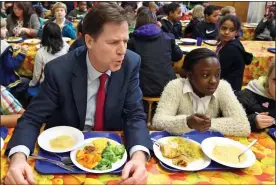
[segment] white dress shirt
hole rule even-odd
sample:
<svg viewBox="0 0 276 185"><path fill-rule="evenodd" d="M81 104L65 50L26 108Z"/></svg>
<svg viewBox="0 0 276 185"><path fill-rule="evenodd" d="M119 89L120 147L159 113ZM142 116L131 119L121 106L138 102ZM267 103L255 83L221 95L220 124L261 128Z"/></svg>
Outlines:
<svg viewBox="0 0 276 185"><path fill-rule="evenodd" d="M190 98L192 102L193 108L193 113L196 113L205 115L208 109L208 107L212 97L215 98L216 94L215 92L212 96L205 96L201 98L199 97L195 94L191 85L188 78L186 78L185 80L184 78L183 93L184 94L189 93Z"/></svg>
<svg viewBox="0 0 276 185"><path fill-rule="evenodd" d="M88 53L87 51L86 60L88 77L87 80L87 109L86 114L85 125L93 127L94 125L94 121L96 106L96 97L99 86L100 85L99 78L103 73L100 72L95 69L92 65L89 59ZM22 145L19 145L12 148L9 153L9 157L13 154L17 152L23 152L27 157L30 155L30 151L26 146ZM146 152L148 160L150 158L150 154L149 149L141 145L136 145L131 148L129 153L130 157L137 151L142 151ZM109 70L105 72L110 78L111 75L111 71ZM106 84L107 86L108 80L107 78L105 86Z"/></svg>

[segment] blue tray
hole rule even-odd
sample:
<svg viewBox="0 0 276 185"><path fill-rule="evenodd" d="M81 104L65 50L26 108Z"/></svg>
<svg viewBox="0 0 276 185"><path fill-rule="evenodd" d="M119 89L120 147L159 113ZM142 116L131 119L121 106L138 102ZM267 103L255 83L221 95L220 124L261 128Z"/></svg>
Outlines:
<svg viewBox="0 0 276 185"><path fill-rule="evenodd" d="M267 48L267 51L274 53L276 53L276 48Z"/></svg>
<svg viewBox="0 0 276 185"><path fill-rule="evenodd" d="M221 133L217 132L211 132L209 131L201 133L196 131L191 131L193 132L186 133L181 136L193 140L199 142L197 143L202 143L203 140L210 137L223 137L223 135ZM211 161L210 165L204 169L202 169L207 171L211 170L233 170L233 168L225 166L215 162L216 161ZM153 138L157 140L164 137L170 136L171 135L167 132L165 131L161 131L159 132L154 132L150 134L151 138ZM182 171L171 167L159 161L160 165L165 169L169 171L175 172Z"/></svg>
<svg viewBox="0 0 276 185"><path fill-rule="evenodd" d="M86 172L76 167L74 167L74 172L69 172L71 171L66 170L48 162L37 160L36 161L35 168L39 173L44 174L86 174L89 172ZM106 132L84 132L84 137L85 139L97 137L104 137L117 141L117 142L122 143L122 139L121 138L118 134ZM59 158L53 155L51 155L51 153L46 151L42 149L40 149L38 153L38 155L48 158L61 161L60 160ZM114 171L113 171L109 173L116 174L121 173L123 168L123 165L122 167ZM70 156L70 152L65 152L67 153L60 153L59 155L63 157L68 157Z"/></svg>
<svg viewBox="0 0 276 185"><path fill-rule="evenodd" d="M268 130L268 134L275 140L276 139L274 133L276 130L275 128L271 128Z"/></svg>
<svg viewBox="0 0 276 185"><path fill-rule="evenodd" d="M8 133L8 128L6 127L1 126L0 129L0 134L2 135L0 135L3 139L3 141L6 137Z"/></svg>

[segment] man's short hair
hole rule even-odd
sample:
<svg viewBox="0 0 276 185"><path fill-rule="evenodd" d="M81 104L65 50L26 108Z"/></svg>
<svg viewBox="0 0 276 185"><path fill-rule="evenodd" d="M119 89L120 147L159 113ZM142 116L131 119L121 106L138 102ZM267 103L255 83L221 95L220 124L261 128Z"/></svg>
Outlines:
<svg viewBox="0 0 276 185"><path fill-rule="evenodd" d="M96 39L103 30L104 23L105 24L111 22L121 23L125 21L129 22L128 21L128 16L126 11L120 6L116 4L112 3L108 3L102 2L95 6L85 17L83 23L83 35L87 34Z"/></svg>

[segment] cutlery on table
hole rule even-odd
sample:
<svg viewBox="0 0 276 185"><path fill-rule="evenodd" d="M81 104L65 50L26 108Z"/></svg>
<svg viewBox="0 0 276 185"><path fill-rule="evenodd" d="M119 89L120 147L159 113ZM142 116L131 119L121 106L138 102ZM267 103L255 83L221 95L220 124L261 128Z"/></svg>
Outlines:
<svg viewBox="0 0 276 185"><path fill-rule="evenodd" d="M66 165L72 165L73 163L70 157L63 157L55 153L50 153L53 155L59 158L63 164L64 163Z"/></svg>
<svg viewBox="0 0 276 185"><path fill-rule="evenodd" d="M60 167L69 171L74 172L74 168L71 166L69 166L59 161L46 158L38 155L32 154L33 155L29 156L29 158L33 158L33 159L45 161L51 163Z"/></svg>
<svg viewBox="0 0 276 185"><path fill-rule="evenodd" d="M238 156L239 162L240 160L240 158L242 155L243 154L251 147L257 142L257 139L256 139L252 141L243 152L241 152Z"/></svg>

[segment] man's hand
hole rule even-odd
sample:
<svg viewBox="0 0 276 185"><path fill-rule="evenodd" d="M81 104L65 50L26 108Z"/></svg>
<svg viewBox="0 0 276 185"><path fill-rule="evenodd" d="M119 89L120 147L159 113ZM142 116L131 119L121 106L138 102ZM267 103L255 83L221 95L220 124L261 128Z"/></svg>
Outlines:
<svg viewBox="0 0 276 185"><path fill-rule="evenodd" d="M36 184L31 167L29 165L26 160L26 157L24 153L14 153L11 158L10 165L9 169L5 178L5 184L20 184L24 185L31 184L32 185Z"/></svg>
<svg viewBox="0 0 276 185"><path fill-rule="evenodd" d="M204 115L196 113L197 114L190 115L192 116L187 117L187 124L189 128L194 129L199 132L201 132L208 131L211 126L211 119L208 117Z"/></svg>
<svg viewBox="0 0 276 185"><path fill-rule="evenodd" d="M147 159L146 158L146 154L142 151L138 151L134 153L131 159L125 166L122 172L122 179L120 184L146 184L147 182L147 178L146 163Z"/></svg>

